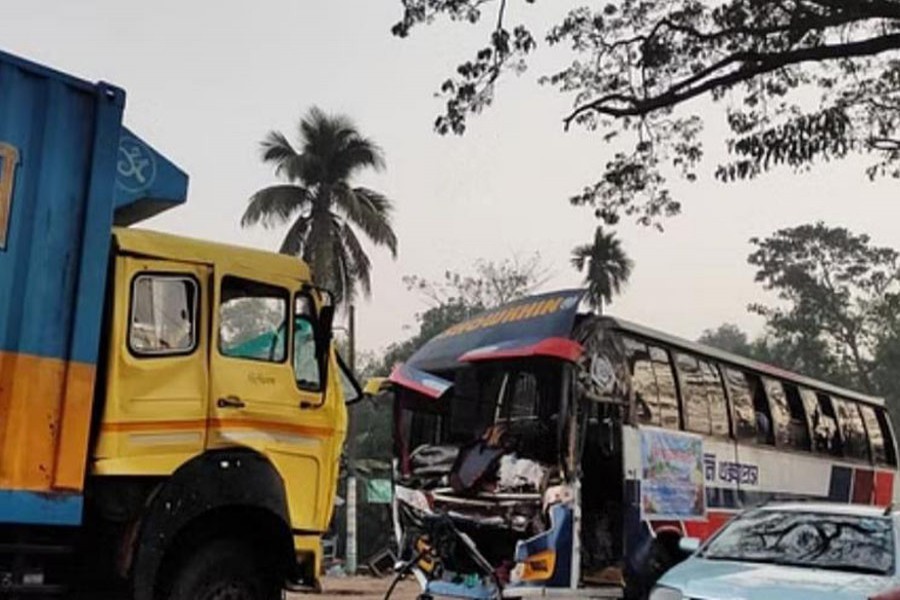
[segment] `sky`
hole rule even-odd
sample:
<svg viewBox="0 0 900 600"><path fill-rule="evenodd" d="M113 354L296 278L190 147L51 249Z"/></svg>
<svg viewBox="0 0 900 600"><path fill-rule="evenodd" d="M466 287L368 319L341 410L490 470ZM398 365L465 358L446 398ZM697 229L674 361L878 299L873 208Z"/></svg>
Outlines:
<svg viewBox="0 0 900 600"><path fill-rule="evenodd" d="M240 228L239 221L251 193L278 180L259 158L259 142L269 130L281 130L293 139L300 116L311 106L350 116L362 132L382 145L388 163L385 172L361 174L357 183L379 190L395 202L394 226L401 245L395 262L386 250L372 249L373 283L372 297L357 304L358 345L363 351L375 351L411 335L416 313L428 307L424 299L404 287L404 274L439 279L446 270L469 271L476 260L497 260L539 253L551 276L543 288L575 287L581 279L568 263L572 247L590 241L597 223L590 209L570 206L567 199L598 176L611 151L594 132L562 130L561 120L573 100L537 82L539 76L563 65L573 57L560 49L540 54L525 74L504 79L491 109L471 120L466 136L441 137L431 126L442 105L433 93L458 63L469 58L485 43L485 28L439 21L401 41L389 33L402 12L400 0L273 0L211 2L100 0L3 0L0 40L1 49L91 80L106 80L127 90L126 125L190 174L189 202L140 226L194 237L277 250L284 231ZM750 302L773 302L773 297L755 284L746 257L753 250L748 240L786 227L819 220L870 235L876 244L900 247L900 181L867 182L860 161L829 164L799 176L782 170L755 181L727 185L712 180L714 162L724 156L721 109L702 100L684 107L708 117L707 161L699 182L672 186L684 213L666 222L664 233L624 222L616 229L636 266L626 290L609 309L609 313L689 338L729 321L756 336L763 323L745 309ZM543 31L573 3L556 0L532 5L511 2L509 16Z"/></svg>

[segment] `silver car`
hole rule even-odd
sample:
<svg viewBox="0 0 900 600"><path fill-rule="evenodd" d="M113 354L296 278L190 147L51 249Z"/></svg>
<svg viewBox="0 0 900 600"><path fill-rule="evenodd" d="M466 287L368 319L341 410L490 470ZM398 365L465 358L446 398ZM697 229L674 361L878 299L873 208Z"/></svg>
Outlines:
<svg viewBox="0 0 900 600"><path fill-rule="evenodd" d="M649 600L810 600L817 599L864 600L900 588L900 578L897 574L898 554L898 515L890 509L868 506L822 503L793 503L768 505L746 511L731 521L702 546L697 539L682 539L682 550L694 552L689 558L667 572L650 593Z"/></svg>

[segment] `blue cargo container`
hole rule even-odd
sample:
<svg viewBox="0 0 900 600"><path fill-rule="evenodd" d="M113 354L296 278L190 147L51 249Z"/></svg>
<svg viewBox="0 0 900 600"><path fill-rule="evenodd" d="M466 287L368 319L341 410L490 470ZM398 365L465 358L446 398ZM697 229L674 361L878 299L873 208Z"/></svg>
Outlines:
<svg viewBox="0 0 900 600"><path fill-rule="evenodd" d="M0 52L0 522L59 524L79 524L111 239L112 224L129 225L185 201L188 177L122 125L125 91L105 83L89 83Z"/></svg>

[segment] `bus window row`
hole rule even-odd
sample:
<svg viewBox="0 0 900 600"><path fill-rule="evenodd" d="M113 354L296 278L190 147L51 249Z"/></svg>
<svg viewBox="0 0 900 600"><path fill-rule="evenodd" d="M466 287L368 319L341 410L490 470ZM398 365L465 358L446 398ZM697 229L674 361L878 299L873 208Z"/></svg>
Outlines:
<svg viewBox="0 0 900 600"><path fill-rule="evenodd" d="M631 377L636 407L636 419L639 423L707 435L734 438L739 441L895 466L897 462L887 415L883 408L839 397L746 369L719 363L707 357L627 336L622 336Z"/></svg>

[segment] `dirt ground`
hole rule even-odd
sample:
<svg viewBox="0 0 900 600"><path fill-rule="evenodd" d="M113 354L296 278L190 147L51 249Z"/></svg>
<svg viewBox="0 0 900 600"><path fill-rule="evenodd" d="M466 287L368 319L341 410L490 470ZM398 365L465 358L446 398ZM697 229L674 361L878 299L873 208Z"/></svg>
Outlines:
<svg viewBox="0 0 900 600"><path fill-rule="evenodd" d="M323 593L315 595L295 594L288 596L289 600L349 600L353 599L366 600L382 600L392 580L390 577L379 579L368 577L324 577L323 582ZM419 588L415 580L410 577L398 584L391 596L391 600L415 600L419 592Z"/></svg>

